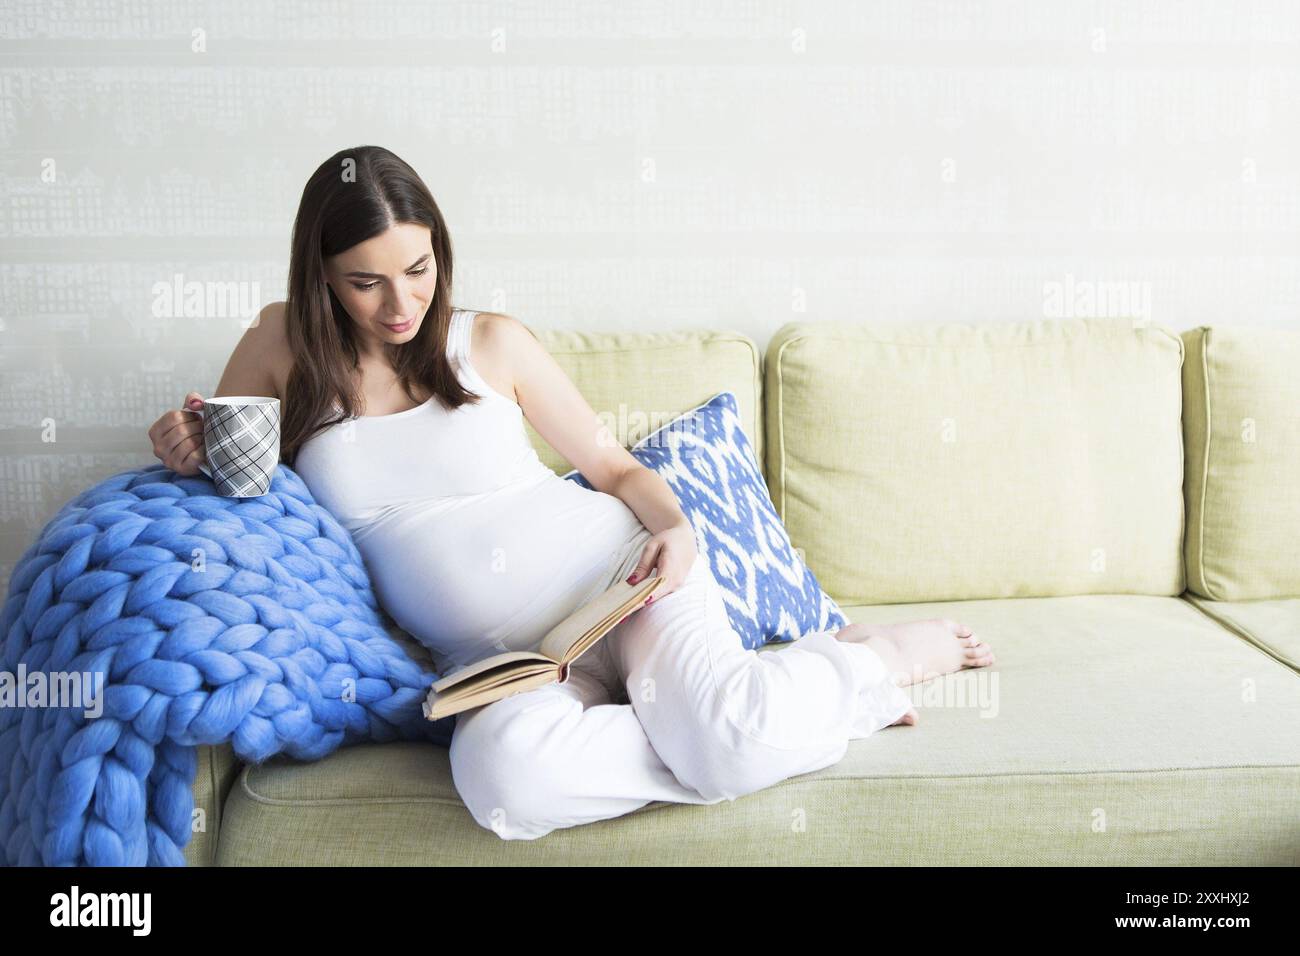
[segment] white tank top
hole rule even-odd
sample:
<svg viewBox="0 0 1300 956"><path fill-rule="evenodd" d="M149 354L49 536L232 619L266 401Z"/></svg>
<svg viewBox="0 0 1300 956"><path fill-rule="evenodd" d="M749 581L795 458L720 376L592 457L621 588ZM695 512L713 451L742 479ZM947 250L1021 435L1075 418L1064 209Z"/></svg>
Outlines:
<svg viewBox="0 0 1300 956"><path fill-rule="evenodd" d="M650 533L622 500L563 479L541 462L528 438L520 405L493 389L469 364L473 311L456 310L450 322L448 354L462 384L484 397L448 412L435 395L416 408L384 416L358 416L317 433L299 449L294 466L317 501L350 532L370 574L376 597L395 622L429 649L441 676L502 650L532 650L548 630L585 601L632 570Z"/></svg>

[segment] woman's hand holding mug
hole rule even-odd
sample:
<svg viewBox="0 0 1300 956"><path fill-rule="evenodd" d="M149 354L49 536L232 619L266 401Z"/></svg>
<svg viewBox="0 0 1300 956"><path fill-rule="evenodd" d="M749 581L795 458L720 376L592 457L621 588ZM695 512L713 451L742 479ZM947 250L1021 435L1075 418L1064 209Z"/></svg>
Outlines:
<svg viewBox="0 0 1300 956"><path fill-rule="evenodd" d="M206 454L203 417L198 413L204 403L200 393L192 391L186 396L183 408L166 412L150 427L148 434L152 442L154 455L170 470L182 476L193 476L201 472L210 476L210 472L206 467Z"/></svg>
<svg viewBox="0 0 1300 956"><path fill-rule="evenodd" d="M205 400L195 391L186 396L185 407L164 414L150 429L155 454L168 468L185 477L201 472L212 479L218 494L224 497L256 497L268 493L279 461L280 447L280 404L278 398L262 396L222 396Z"/></svg>

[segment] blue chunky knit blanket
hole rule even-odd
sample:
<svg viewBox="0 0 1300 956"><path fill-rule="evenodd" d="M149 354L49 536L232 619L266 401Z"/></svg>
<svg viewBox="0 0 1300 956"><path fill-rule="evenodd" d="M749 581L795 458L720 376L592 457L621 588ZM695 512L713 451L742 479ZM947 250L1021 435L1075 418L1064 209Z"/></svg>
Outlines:
<svg viewBox="0 0 1300 956"><path fill-rule="evenodd" d="M310 762L353 742L415 738L447 746L455 717L428 722L419 708L437 674L419 664L393 636L352 538L311 495L298 475L281 463L268 494L251 499L222 498L204 476L183 478L159 464L112 476L66 503L21 558L11 578L0 626L0 859L10 865L184 865L183 849L190 841L197 745L229 743L243 762L260 763L279 753Z"/></svg>

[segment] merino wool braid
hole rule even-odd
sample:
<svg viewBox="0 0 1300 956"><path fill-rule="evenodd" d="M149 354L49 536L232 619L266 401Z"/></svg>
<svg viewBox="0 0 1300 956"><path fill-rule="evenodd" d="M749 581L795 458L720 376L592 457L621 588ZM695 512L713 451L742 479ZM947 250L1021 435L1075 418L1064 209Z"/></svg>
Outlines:
<svg viewBox="0 0 1300 956"><path fill-rule="evenodd" d="M299 476L281 463L267 495L245 499L219 497L205 477L182 478L160 464L111 476L65 504L15 566L0 620L0 659L9 691L0 702L0 857L9 865L184 865L183 849L190 841L197 745L230 743L241 761L257 764L279 754L310 762L354 742L417 739L448 745L454 718L429 723L419 708L437 674L415 662L390 631L356 547L334 517L313 499ZM101 713L83 699L41 702L30 690L44 678L53 689L66 674L102 675Z"/></svg>

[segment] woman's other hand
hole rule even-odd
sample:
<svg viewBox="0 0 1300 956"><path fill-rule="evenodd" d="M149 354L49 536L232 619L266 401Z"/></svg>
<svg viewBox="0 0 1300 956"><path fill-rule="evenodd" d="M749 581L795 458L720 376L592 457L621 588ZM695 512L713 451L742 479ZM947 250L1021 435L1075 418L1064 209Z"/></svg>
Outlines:
<svg viewBox="0 0 1300 956"><path fill-rule="evenodd" d="M665 581L645 603L650 604L657 597L662 598L676 589L687 576L697 557L696 539L693 527L688 523L680 523L656 534L645 542L640 562L626 581L630 584L635 584L645 579L653 568Z"/></svg>

